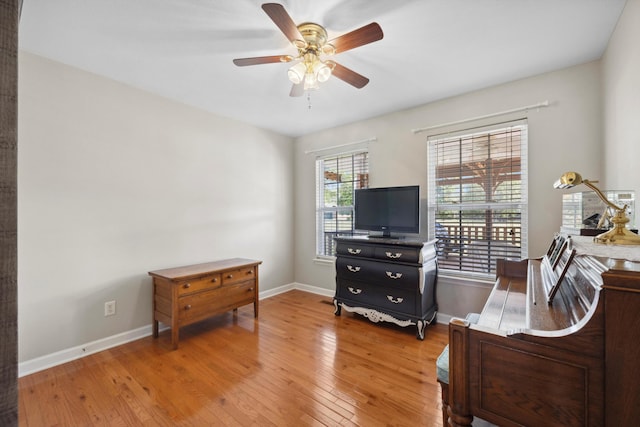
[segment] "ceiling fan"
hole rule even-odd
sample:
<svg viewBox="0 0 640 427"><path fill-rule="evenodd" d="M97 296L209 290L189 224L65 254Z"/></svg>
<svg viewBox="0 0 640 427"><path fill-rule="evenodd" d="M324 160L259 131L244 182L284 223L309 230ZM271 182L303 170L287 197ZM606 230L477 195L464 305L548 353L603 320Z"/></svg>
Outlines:
<svg viewBox="0 0 640 427"><path fill-rule="evenodd" d="M375 22L328 41L327 31L319 24L308 22L296 25L282 5L275 3L264 3L262 8L298 51L297 56L287 55L280 55L233 59L234 64L238 66L245 66L274 63L298 61L288 71L288 76L293 85L289 96L301 96L305 90L318 89L318 82L325 82L332 75L357 88L363 88L370 80L352 70L324 57L344 52L383 39L383 33L381 27Z"/></svg>

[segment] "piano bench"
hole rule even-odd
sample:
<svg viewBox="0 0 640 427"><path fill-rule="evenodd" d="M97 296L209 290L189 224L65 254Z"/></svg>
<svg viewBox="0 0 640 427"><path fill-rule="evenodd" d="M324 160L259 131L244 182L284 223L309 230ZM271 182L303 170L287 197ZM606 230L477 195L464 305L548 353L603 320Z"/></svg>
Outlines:
<svg viewBox="0 0 640 427"><path fill-rule="evenodd" d="M449 396L448 392L449 378L449 345L447 345L438 357L436 363L437 380L441 387L442 408L443 416L443 426L448 426L448 412ZM480 317L480 313L469 313L465 318L465 320L472 324L478 323Z"/></svg>

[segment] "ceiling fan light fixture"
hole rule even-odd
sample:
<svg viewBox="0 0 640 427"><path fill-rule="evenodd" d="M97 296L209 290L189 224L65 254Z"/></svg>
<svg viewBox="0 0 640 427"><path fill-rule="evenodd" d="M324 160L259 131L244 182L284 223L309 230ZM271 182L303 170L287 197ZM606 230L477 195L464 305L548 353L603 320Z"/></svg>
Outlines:
<svg viewBox="0 0 640 427"><path fill-rule="evenodd" d="M317 77L318 82L326 82L329 78L331 75L332 69L324 63L320 61L318 61L314 66L314 72Z"/></svg>
<svg viewBox="0 0 640 427"><path fill-rule="evenodd" d="M374 22L349 32L329 41L326 29L321 25L307 21L297 26L282 4L274 3L265 3L261 5L264 11L297 51L297 55L275 55L246 58L237 58L232 61L237 66L242 67L252 65L298 61L288 69L288 78L294 85L289 96L300 96L303 90L318 89L318 84L326 81L333 75L337 78L359 89L363 87L368 83L369 79L331 60L324 60L320 57L329 56L356 48L383 39L383 32L379 25Z"/></svg>
<svg viewBox="0 0 640 427"><path fill-rule="evenodd" d="M302 61L289 68L288 73L288 77L290 81L294 84L300 84L304 79L307 68L304 62Z"/></svg>
<svg viewBox="0 0 640 427"><path fill-rule="evenodd" d="M309 72L305 75L304 82L304 89L307 90L314 90L319 89L318 80L315 73L311 72Z"/></svg>

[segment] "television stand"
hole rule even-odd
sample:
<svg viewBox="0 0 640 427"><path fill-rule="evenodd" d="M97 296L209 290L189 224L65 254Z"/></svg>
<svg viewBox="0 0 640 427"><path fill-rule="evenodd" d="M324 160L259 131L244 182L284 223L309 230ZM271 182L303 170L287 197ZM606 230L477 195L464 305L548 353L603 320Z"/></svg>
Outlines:
<svg viewBox="0 0 640 427"><path fill-rule="evenodd" d="M342 309L362 315L375 323L383 321L394 323L402 327L414 325L417 329L416 337L423 341L425 327L435 319L437 313L436 292L437 274L436 239L428 242L382 238L363 239L348 237L336 237L336 293L334 299L335 315L339 317Z"/></svg>

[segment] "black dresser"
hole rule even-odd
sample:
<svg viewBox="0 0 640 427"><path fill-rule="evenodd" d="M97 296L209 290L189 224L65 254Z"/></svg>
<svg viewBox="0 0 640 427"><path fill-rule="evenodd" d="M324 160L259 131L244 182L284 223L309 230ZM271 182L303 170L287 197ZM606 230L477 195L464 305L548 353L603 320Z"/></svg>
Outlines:
<svg viewBox="0 0 640 427"><path fill-rule="evenodd" d="M362 315L374 322L391 322L403 327L413 325L417 327L417 339L424 339L425 326L435 320L437 312L436 294L437 274L436 240L425 242L397 239L339 237L336 240L336 292L334 300L335 315L340 315L342 309Z"/></svg>

